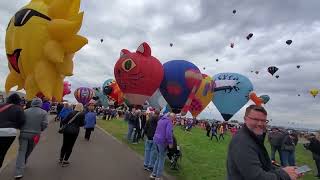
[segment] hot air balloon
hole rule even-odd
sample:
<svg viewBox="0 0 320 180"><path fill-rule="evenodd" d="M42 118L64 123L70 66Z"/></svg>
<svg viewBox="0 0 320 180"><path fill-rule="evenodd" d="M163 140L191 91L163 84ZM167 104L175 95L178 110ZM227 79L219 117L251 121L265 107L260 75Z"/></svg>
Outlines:
<svg viewBox="0 0 320 180"><path fill-rule="evenodd" d="M203 67L203 71L204 70L207 68Z"/></svg>
<svg viewBox="0 0 320 180"><path fill-rule="evenodd" d="M164 77L159 88L162 95L169 105L171 110L175 113L180 113L182 110L182 113L186 113L189 109L193 98L202 80L202 76L199 69L192 63L185 60L173 60L167 62L163 64L164 73Z"/></svg>
<svg viewBox="0 0 320 180"><path fill-rule="evenodd" d="M165 100L161 94L160 90L158 88L156 91L147 101L151 107L155 108L160 110L164 108L167 104L166 100Z"/></svg>
<svg viewBox="0 0 320 180"><path fill-rule="evenodd" d="M290 44L294 41L290 40L287 40L286 43L288 45L292 45Z"/></svg>
<svg viewBox="0 0 320 180"><path fill-rule="evenodd" d="M114 68L114 74L117 82L121 90L124 94L127 100L133 105L142 105L147 99L153 95L153 94L159 87L164 75L163 68L161 62L156 58L151 55L151 49L149 45L144 42L138 48L135 52L131 52L125 49L121 50L120 56Z"/></svg>
<svg viewBox="0 0 320 180"><path fill-rule="evenodd" d="M232 48L234 48L234 43L231 43L230 46Z"/></svg>
<svg viewBox="0 0 320 180"><path fill-rule="evenodd" d="M71 93L71 85L68 81L64 81L63 86L63 96L62 96L63 98L66 94L67 95Z"/></svg>
<svg viewBox="0 0 320 180"><path fill-rule="evenodd" d="M94 91L90 88L84 87L80 87L75 90L74 95L76 99L78 102L83 104L84 105L85 105L92 99L94 95Z"/></svg>
<svg viewBox="0 0 320 180"><path fill-rule="evenodd" d="M266 104L268 101L269 103L270 97L267 95L262 95L259 97L263 100L263 104Z"/></svg>
<svg viewBox="0 0 320 180"><path fill-rule="evenodd" d="M301 66L299 65L295 66L299 69Z"/></svg>
<svg viewBox="0 0 320 180"><path fill-rule="evenodd" d="M203 78L201 82L200 86L195 95L194 98L191 103L190 110L189 110L193 117L197 117L207 106L212 100L214 95L214 92L215 84L211 77L210 77L207 75L203 74Z"/></svg>
<svg viewBox="0 0 320 180"><path fill-rule="evenodd" d="M173 43L170 43L170 47L174 46L173 45Z"/></svg>
<svg viewBox="0 0 320 180"><path fill-rule="evenodd" d="M256 74L259 74L259 71L255 71Z"/></svg>
<svg viewBox="0 0 320 180"><path fill-rule="evenodd" d="M274 76L278 79L279 77L279 75Z"/></svg>
<svg viewBox="0 0 320 180"><path fill-rule="evenodd" d="M246 38L248 39L246 40L248 40L253 37L253 33L249 33Z"/></svg>
<svg viewBox="0 0 320 180"><path fill-rule="evenodd" d="M102 90L100 89L102 88L93 88L95 96L92 98L97 101L97 104L100 104L105 107L105 108L109 106L109 102L106 95L104 95Z"/></svg>
<svg viewBox="0 0 320 180"><path fill-rule="evenodd" d="M300 94L297 95L300 96Z"/></svg>
<svg viewBox="0 0 320 180"><path fill-rule="evenodd" d="M269 68L268 66L268 71L273 77L274 73L276 73L278 70L278 68L274 66L270 66Z"/></svg>
<svg viewBox="0 0 320 180"><path fill-rule="evenodd" d="M233 10L233 14L237 13L236 12L236 10Z"/></svg>
<svg viewBox="0 0 320 180"><path fill-rule="evenodd" d="M319 89L314 88L310 90L310 94L315 98L318 94L319 93Z"/></svg>
<svg viewBox="0 0 320 180"><path fill-rule="evenodd" d="M103 39L100 39L101 43L103 42Z"/></svg>
<svg viewBox="0 0 320 180"><path fill-rule="evenodd" d="M117 104L120 105L124 102L124 96L118 85L116 81L112 79L107 79L103 84L103 94L107 96L109 100L111 100Z"/></svg>
<svg viewBox="0 0 320 180"><path fill-rule="evenodd" d="M232 116L242 108L249 100L249 93L253 90L253 86L250 80L246 77L240 74L234 73L222 73L215 75L213 78L215 82L214 97L212 101L217 108L221 114L225 121L227 121L232 118Z"/></svg>
<svg viewBox="0 0 320 180"><path fill-rule="evenodd" d="M220 59L216 59L216 62L220 61L218 60Z"/></svg>

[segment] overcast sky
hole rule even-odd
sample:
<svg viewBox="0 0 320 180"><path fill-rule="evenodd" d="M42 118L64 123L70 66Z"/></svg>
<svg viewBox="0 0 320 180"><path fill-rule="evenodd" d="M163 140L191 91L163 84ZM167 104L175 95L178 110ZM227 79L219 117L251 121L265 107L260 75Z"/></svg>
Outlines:
<svg viewBox="0 0 320 180"><path fill-rule="evenodd" d="M212 76L222 72L235 72L245 75L251 80L258 95L267 94L272 98L266 106L273 124L292 125L303 127L320 127L320 97L313 98L308 91L312 88L320 88L320 27L319 14L320 0L230 0L226 1L216 0L163 0L159 1L141 0L118 0L114 1L100 0L82 0L81 8L85 13L84 19L80 34L88 38L89 42L74 58L74 76L66 78L72 85L72 91L80 86L101 86L105 79L114 78L113 69L121 49L127 49L133 52L143 41L148 42L152 49L152 55L158 58L162 63L175 59L186 59L197 65L202 72ZM5 78L8 73L7 62L4 49L5 29L11 16L21 7L26 4L28 0L0 0L0 90L4 89ZM212 103L199 117L223 119ZM280 79L273 77L267 72L267 68L272 65L278 66ZM243 108L232 119L243 119ZM248 41L245 37L250 33L254 33L253 37ZM290 38L294 42L289 46L284 42ZM66 99L74 101L73 95L67 95ZM231 41L235 44L234 49L230 48ZM251 73L251 71L259 71L259 74ZM235 9L237 10L236 14L231 13ZM102 37L104 39L103 43L99 42ZM170 47L169 43L173 43L173 47ZM301 65L300 70L295 67ZM219 62L215 62L218 57Z"/></svg>

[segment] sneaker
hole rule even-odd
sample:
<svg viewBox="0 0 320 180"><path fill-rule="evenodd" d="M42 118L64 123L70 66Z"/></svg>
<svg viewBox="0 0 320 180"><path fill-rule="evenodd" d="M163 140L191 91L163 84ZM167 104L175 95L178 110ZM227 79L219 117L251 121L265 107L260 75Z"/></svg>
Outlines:
<svg viewBox="0 0 320 180"><path fill-rule="evenodd" d="M147 171L153 172L153 167L149 167L148 166Z"/></svg>
<svg viewBox="0 0 320 180"><path fill-rule="evenodd" d="M19 179L23 178L23 175L18 175L14 176L15 179Z"/></svg>
<svg viewBox="0 0 320 180"><path fill-rule="evenodd" d="M62 163L62 167L65 167L70 165L70 162L68 161L63 161Z"/></svg>
<svg viewBox="0 0 320 180"><path fill-rule="evenodd" d="M148 166L144 165L144 170L148 170Z"/></svg>
<svg viewBox="0 0 320 180"><path fill-rule="evenodd" d="M149 177L151 178L149 179L155 179L157 177L153 174L152 173Z"/></svg>

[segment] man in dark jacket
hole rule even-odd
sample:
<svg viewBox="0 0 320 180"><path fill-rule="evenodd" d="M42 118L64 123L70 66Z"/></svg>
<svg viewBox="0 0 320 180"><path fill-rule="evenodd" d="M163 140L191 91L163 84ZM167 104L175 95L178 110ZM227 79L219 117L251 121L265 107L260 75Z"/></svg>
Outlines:
<svg viewBox="0 0 320 180"><path fill-rule="evenodd" d="M135 108L132 108L131 112L128 113L126 118L128 119L128 128L127 139L128 141L132 141L132 135L135 124L135 117L134 112L135 114Z"/></svg>
<svg viewBox="0 0 320 180"><path fill-rule="evenodd" d="M155 161L156 146L154 145L153 140L154 135L157 127L157 123L159 119L160 111L158 110L157 109L154 113L146 123L145 129L145 133L147 137L147 140L145 141L145 145L144 164L144 169L152 172Z"/></svg>
<svg viewBox="0 0 320 180"><path fill-rule="evenodd" d="M1 169L4 159L4 158L7 152L14 140L17 135L17 129L19 129L23 126L25 122L25 118L23 109L20 105L21 101L21 99L18 94L13 94L8 97L7 102L8 103L6 103L0 106L0 167Z"/></svg>
<svg viewBox="0 0 320 180"><path fill-rule="evenodd" d="M143 127L142 126L142 121L141 116L142 114L140 109L138 109L137 111L136 109L135 116L135 127L134 125L135 132L134 130L133 144L138 144L139 140L141 137L141 132Z"/></svg>
<svg viewBox="0 0 320 180"><path fill-rule="evenodd" d="M312 152L314 161L315 161L316 165L318 171L316 176L314 177L318 177L316 178L320 179L320 141L313 135L309 137L308 136L308 140L311 142L307 144L304 144L304 147Z"/></svg>
<svg viewBox="0 0 320 180"><path fill-rule="evenodd" d="M246 110L244 121L245 122L244 126L232 139L229 145L227 161L227 174L228 180L297 180L298 175L294 167L287 167L282 169L274 166L272 164L267 151L264 145L264 141L266 133L266 129L268 121L267 118L267 112L263 107L255 105L250 105Z"/></svg>
<svg viewBox="0 0 320 180"><path fill-rule="evenodd" d="M271 148L271 157L272 163L276 163L276 161L275 156L277 150L278 152L281 164L283 164L282 154L281 149L282 142L284 138L285 134L285 133L281 131L277 128L274 128L268 135L268 140L270 144Z"/></svg>

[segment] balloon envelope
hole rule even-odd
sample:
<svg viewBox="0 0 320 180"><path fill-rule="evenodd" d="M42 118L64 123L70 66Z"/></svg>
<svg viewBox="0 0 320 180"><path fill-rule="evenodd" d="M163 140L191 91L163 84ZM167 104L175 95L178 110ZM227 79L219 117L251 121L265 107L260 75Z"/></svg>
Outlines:
<svg viewBox="0 0 320 180"><path fill-rule="evenodd" d="M152 107L160 110L166 106L167 104L166 100L165 100L161 94L160 90L158 88L155 93L147 100L150 106Z"/></svg>
<svg viewBox="0 0 320 180"><path fill-rule="evenodd" d="M149 45L144 42L137 48L136 52L131 52L125 49L121 50L120 56L114 68L114 74L117 82L121 90L124 94L126 99L133 105L140 105L144 104L147 99L152 96L154 92L158 89L163 78L163 69L162 65L159 60L151 55L151 49Z"/></svg>
<svg viewBox="0 0 320 180"><path fill-rule="evenodd" d="M103 84L103 94L107 96L109 100L111 100L115 102L119 105L123 103L124 101L124 96L117 83L114 79L107 79Z"/></svg>
<svg viewBox="0 0 320 180"><path fill-rule="evenodd" d="M264 105L265 104L270 100L270 97L267 95L261 95L260 97L263 101Z"/></svg>
<svg viewBox="0 0 320 180"><path fill-rule="evenodd" d="M233 115L237 112L248 102L249 98L249 93L253 90L253 86L250 80L246 77L240 74L234 73L222 73L215 75L213 78L216 84L216 86L214 94L213 102L221 114L224 119L226 121L232 118ZM232 82L232 86L225 86L224 83L229 83Z"/></svg>
<svg viewBox="0 0 320 180"><path fill-rule="evenodd" d="M310 90L310 94L315 98L318 94L319 93L319 89L314 88Z"/></svg>
<svg viewBox="0 0 320 180"><path fill-rule="evenodd" d="M214 83L212 78L206 75L203 75L203 78L201 82L200 86L195 95L194 99L192 100L190 110L189 110L193 117L195 117L199 115L207 106L212 100L214 95L214 89L215 83Z"/></svg>
<svg viewBox="0 0 320 180"><path fill-rule="evenodd" d="M194 86L200 85L202 78L200 71L194 64L185 60L173 60L167 62L163 64L164 73L164 77L161 83L160 87L160 91L162 95L167 102L174 113L180 113L182 109L185 105ZM192 100L191 98L190 104Z"/></svg>
<svg viewBox="0 0 320 180"><path fill-rule="evenodd" d="M62 96L63 98L66 94L67 95L71 93L71 85L68 81L64 81L63 86L63 96Z"/></svg>
<svg viewBox="0 0 320 180"><path fill-rule="evenodd" d="M274 66L270 66L269 68L268 66L268 71L271 75L275 75L273 74L277 72L279 68L278 68Z"/></svg>
<svg viewBox="0 0 320 180"><path fill-rule="evenodd" d="M292 42L292 40L287 40L286 43L288 45L290 45Z"/></svg>
<svg viewBox="0 0 320 180"><path fill-rule="evenodd" d="M92 99L94 95L94 91L90 88L82 87L75 89L74 95L76 99L78 102L83 104L84 105L85 105Z"/></svg>

